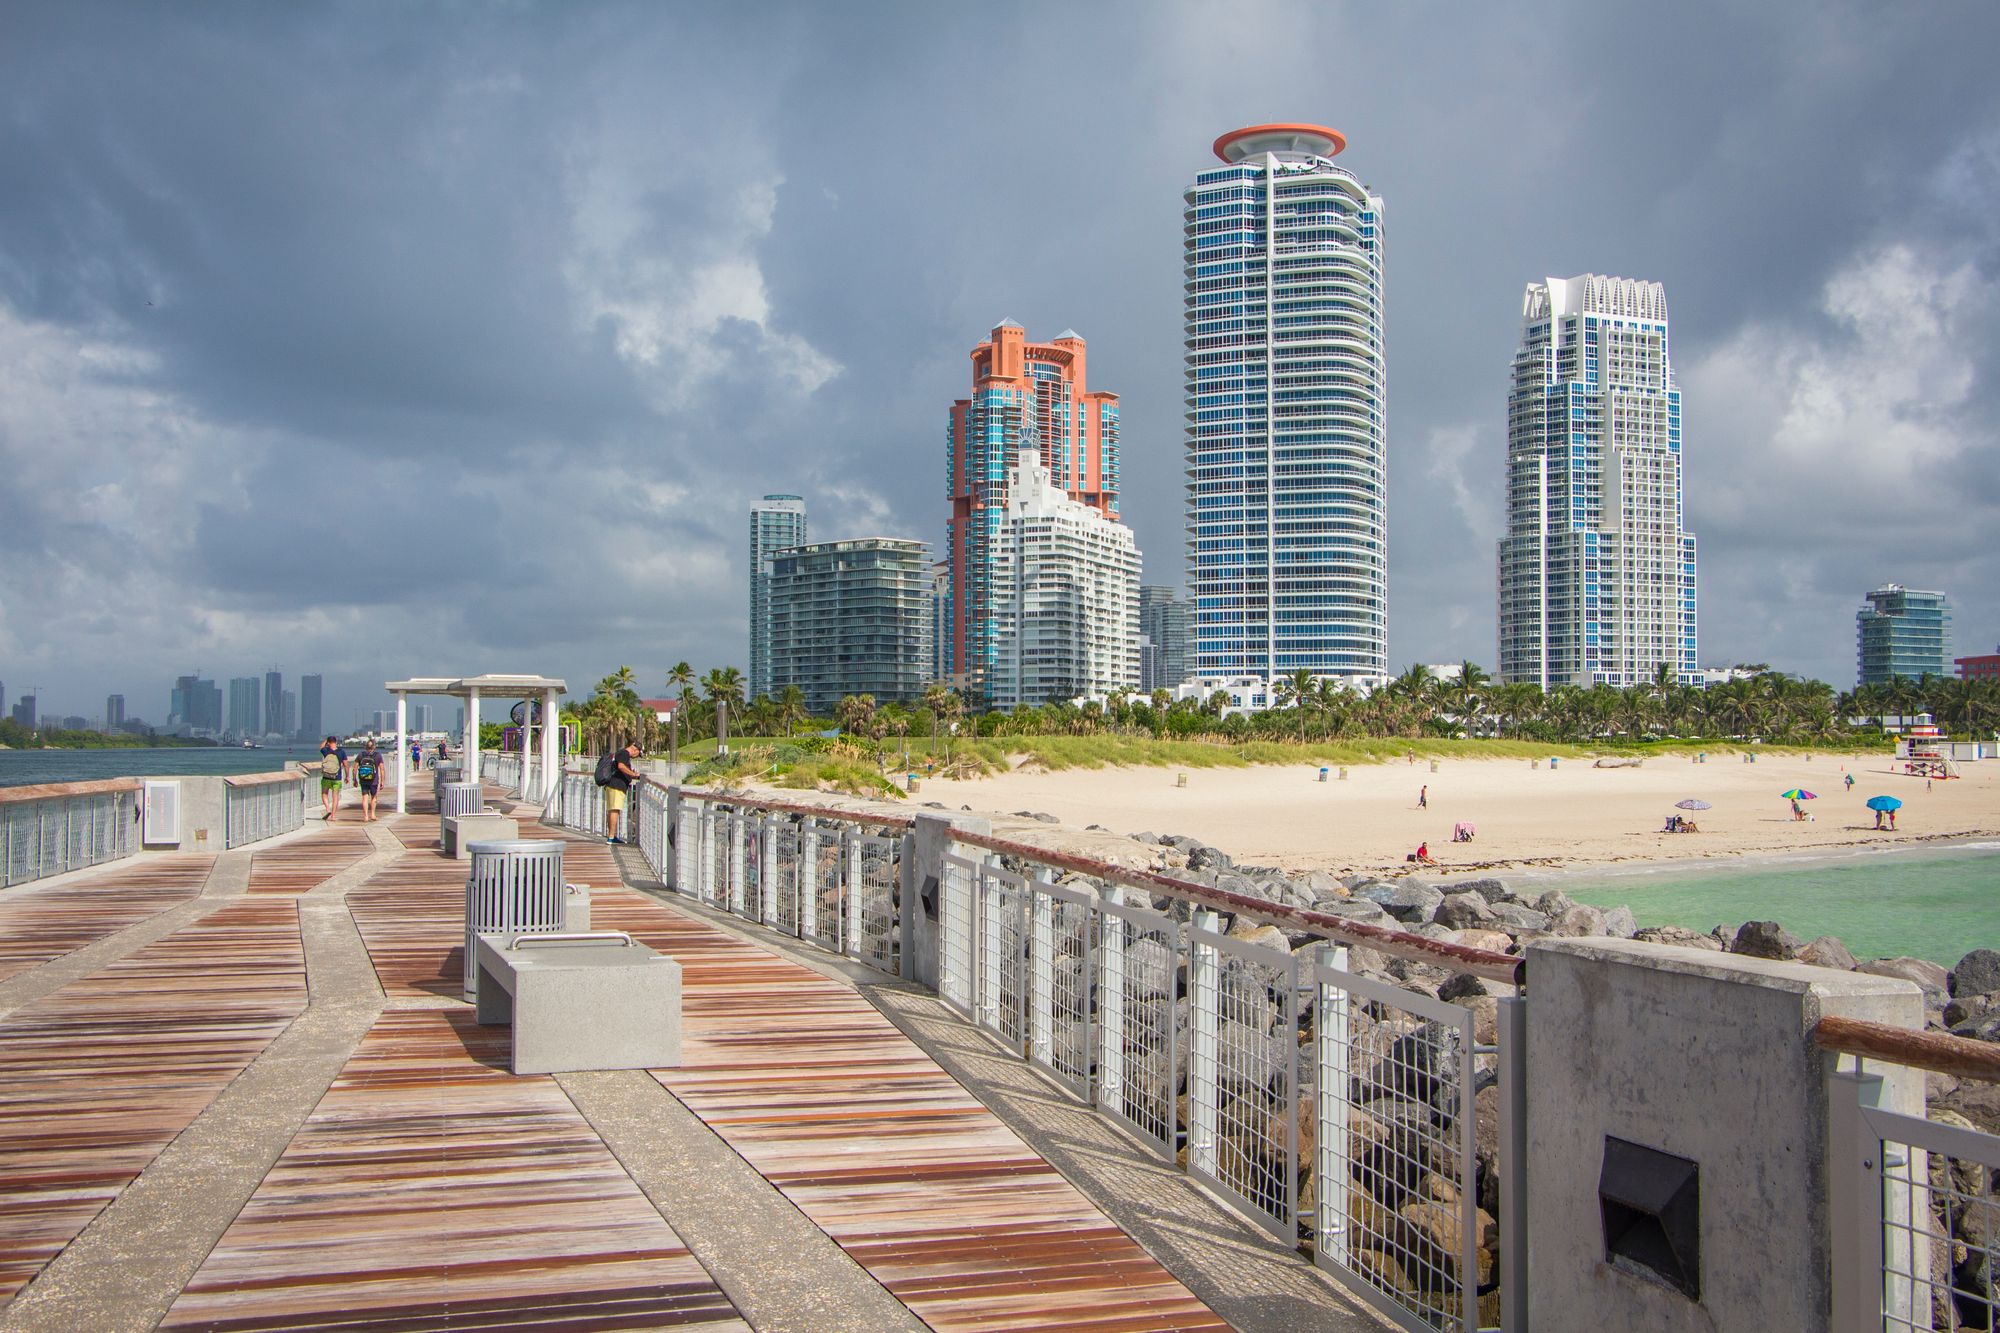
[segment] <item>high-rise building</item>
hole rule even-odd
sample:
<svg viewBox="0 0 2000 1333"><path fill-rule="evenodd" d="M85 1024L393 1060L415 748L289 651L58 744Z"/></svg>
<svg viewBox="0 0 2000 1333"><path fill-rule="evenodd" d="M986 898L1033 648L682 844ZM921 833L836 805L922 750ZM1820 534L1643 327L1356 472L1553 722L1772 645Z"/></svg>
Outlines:
<svg viewBox="0 0 2000 1333"><path fill-rule="evenodd" d="M1139 581L1141 558L1131 530L1093 506L1074 500L1053 479L1034 449L1024 446L1010 472L997 545L993 594L996 648L987 694L991 707L1007 709L1137 688L1139 681Z"/></svg>
<svg viewBox="0 0 2000 1333"><path fill-rule="evenodd" d="M930 601L929 610L931 645L929 672L931 681L944 683L955 687L947 663L951 633L951 577L949 561L936 561L931 568Z"/></svg>
<svg viewBox="0 0 2000 1333"><path fill-rule="evenodd" d="M298 719L298 698L296 692L291 690L283 690L281 694L281 704L280 715L271 729L281 736L290 737L296 735Z"/></svg>
<svg viewBox="0 0 2000 1333"><path fill-rule="evenodd" d="M325 734L322 730L323 718L323 677L319 674L307 674L300 677L298 738L309 742L318 741Z"/></svg>
<svg viewBox="0 0 2000 1333"><path fill-rule="evenodd" d="M808 539L805 506L801 497L787 494L768 494L750 508L749 584L750 588L748 699L771 693L768 596L771 560L777 551L805 545Z"/></svg>
<svg viewBox="0 0 2000 1333"><path fill-rule="evenodd" d="M169 726L183 728L200 734L215 735L222 733L225 724L222 693L214 681L194 675L186 675L176 679L170 698Z"/></svg>
<svg viewBox="0 0 2000 1333"><path fill-rule="evenodd" d="M61 720L61 730L78 731L87 729L89 724L88 719L80 715L66 715Z"/></svg>
<svg viewBox="0 0 2000 1333"><path fill-rule="evenodd" d="M0 711L4 711L6 704L6 691L4 682L0 682Z"/></svg>
<svg viewBox="0 0 2000 1333"><path fill-rule="evenodd" d="M1183 195L1188 572L1197 644L1193 674L1210 681L1274 680L1300 671L1367 684L1386 679L1386 373L1383 330L1383 200L1331 159L1347 146L1342 133L1315 125L1277 124L1238 129L1214 141L1221 166L1201 171Z"/></svg>
<svg viewBox="0 0 2000 1333"><path fill-rule="evenodd" d="M1943 676L1950 672L1951 615L1949 602L1943 592L1909 589L1892 582L1864 595L1868 604L1857 613L1858 681L1862 686L1885 684L1896 678L1916 680L1927 674Z"/></svg>
<svg viewBox="0 0 2000 1333"><path fill-rule="evenodd" d="M260 683L257 677L231 678L229 685L226 731L231 735L242 738L263 734L259 704Z"/></svg>
<svg viewBox="0 0 2000 1333"><path fill-rule="evenodd" d="M1697 683L1696 542L1684 528L1681 400L1670 358L1667 302L1662 284L1594 275L1529 284L1508 403L1507 528L1498 548L1498 643L1500 680L1542 685L1629 685L1653 680L1663 665L1677 682Z"/></svg>
<svg viewBox="0 0 2000 1333"><path fill-rule="evenodd" d="M279 732L283 711L283 677L281 671L274 668L267 670L264 676L264 719L267 732Z"/></svg>
<svg viewBox="0 0 2000 1333"><path fill-rule="evenodd" d="M126 720L125 699L122 694L109 694L106 701L105 722L106 729L115 731L123 726Z"/></svg>
<svg viewBox="0 0 2000 1333"><path fill-rule="evenodd" d="M1163 688L1171 690L1192 676L1194 645L1190 602L1177 598L1172 588L1160 585L1143 585L1139 592L1140 626L1142 649L1140 689L1147 692Z"/></svg>
<svg viewBox="0 0 2000 1333"><path fill-rule="evenodd" d="M31 730L36 727L37 707L37 697L33 694L24 694L19 697L9 715L12 721Z"/></svg>
<svg viewBox="0 0 2000 1333"><path fill-rule="evenodd" d="M1994 653L1976 655L1954 659L1957 677L1963 680L2000 680L2000 647Z"/></svg>
<svg viewBox="0 0 2000 1333"><path fill-rule="evenodd" d="M769 597L770 639L770 693L798 685L811 712L830 713L846 695L872 695L879 704L920 699L930 674L929 613L930 563L923 543L912 540L877 538L803 545L778 551L772 558Z"/></svg>
<svg viewBox="0 0 2000 1333"><path fill-rule="evenodd" d="M946 458L947 490L952 506L947 533L951 601L942 673L976 698L987 697L999 647L994 578L1009 475L1023 449L1034 452L1059 489L1113 521L1119 517L1118 395L1087 388L1085 339L1068 329L1050 343L1030 343L1021 326L1007 319L971 351L972 396L956 401L950 410Z"/></svg>

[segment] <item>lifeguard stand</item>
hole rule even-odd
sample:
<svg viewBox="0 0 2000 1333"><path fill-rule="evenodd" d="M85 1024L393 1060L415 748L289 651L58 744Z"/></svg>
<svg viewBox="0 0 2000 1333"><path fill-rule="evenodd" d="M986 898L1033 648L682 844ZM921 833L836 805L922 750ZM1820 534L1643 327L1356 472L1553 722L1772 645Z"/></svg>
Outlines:
<svg viewBox="0 0 2000 1333"><path fill-rule="evenodd" d="M1898 743L1899 755L1906 773L1927 778L1948 779L1959 777L1950 758L1943 750L1944 734L1925 714L1922 720L1907 727Z"/></svg>

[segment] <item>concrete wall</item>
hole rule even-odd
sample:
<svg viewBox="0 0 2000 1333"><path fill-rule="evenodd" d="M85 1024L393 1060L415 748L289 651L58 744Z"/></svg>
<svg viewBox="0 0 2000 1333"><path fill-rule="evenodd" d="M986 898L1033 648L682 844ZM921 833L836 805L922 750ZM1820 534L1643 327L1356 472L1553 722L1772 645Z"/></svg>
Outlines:
<svg viewBox="0 0 2000 1333"><path fill-rule="evenodd" d="M1540 1330L1820 1330L1830 1322L1826 1075L1833 1063L1809 1038L1821 1016L1844 1016L1921 1029L1922 1001L1914 984L1855 973L1621 940L1554 938L1534 941L1526 955L1530 1014L1526 1069L1530 1324ZM1693 1160L1699 1165L1700 1300L1696 1301L1625 1260L1607 1261L1598 1192L1608 1135ZM1906 1072L1891 1079L1891 1108L1922 1114L1922 1076Z"/></svg>

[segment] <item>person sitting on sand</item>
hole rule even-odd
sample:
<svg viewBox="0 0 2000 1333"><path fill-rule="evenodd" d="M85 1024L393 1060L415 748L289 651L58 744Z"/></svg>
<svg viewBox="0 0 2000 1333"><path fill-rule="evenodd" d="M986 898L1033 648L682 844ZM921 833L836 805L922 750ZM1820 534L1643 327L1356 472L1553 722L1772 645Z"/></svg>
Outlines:
<svg viewBox="0 0 2000 1333"><path fill-rule="evenodd" d="M1427 840L1421 843L1411 859L1421 864L1435 864L1428 851L1428 845Z"/></svg>
<svg viewBox="0 0 2000 1333"><path fill-rule="evenodd" d="M1805 813L1798 799L1793 798L1790 804L1794 821L1803 821L1805 818Z"/></svg>

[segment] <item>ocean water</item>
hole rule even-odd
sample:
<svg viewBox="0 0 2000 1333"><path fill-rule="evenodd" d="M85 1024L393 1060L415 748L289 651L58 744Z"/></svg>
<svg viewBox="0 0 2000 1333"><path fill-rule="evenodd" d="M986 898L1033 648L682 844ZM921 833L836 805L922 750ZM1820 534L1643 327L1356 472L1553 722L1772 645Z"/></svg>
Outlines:
<svg viewBox="0 0 2000 1333"><path fill-rule="evenodd" d="M1556 877L1537 882L1561 888L1579 902L1602 907L1629 905L1642 925L1677 925L1705 932L1720 923L1731 929L1748 920L1774 920L1803 941L1821 935L1836 935L1859 959L1906 955L1929 959L1949 968L1973 948L2000 948L2000 843L1985 842L1933 848L1881 850L1713 866Z"/></svg>
<svg viewBox="0 0 2000 1333"><path fill-rule="evenodd" d="M281 770L287 761L315 758L318 747L262 749L219 747L177 747L79 750L0 750L0 787L59 782L95 780L131 776L194 775L228 775Z"/></svg>

